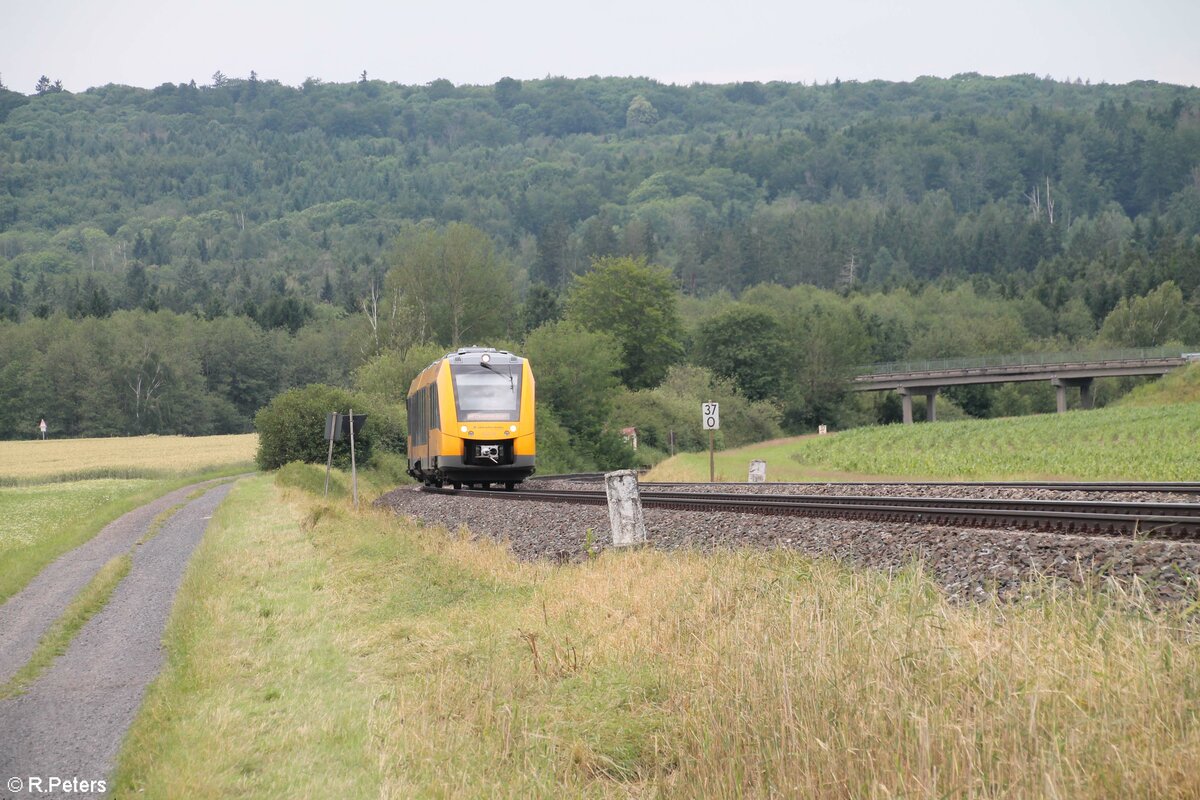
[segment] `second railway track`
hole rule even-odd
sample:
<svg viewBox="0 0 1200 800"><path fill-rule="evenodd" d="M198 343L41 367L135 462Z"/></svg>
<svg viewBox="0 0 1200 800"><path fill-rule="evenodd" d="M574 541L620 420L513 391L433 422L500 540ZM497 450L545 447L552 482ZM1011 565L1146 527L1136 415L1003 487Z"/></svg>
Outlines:
<svg viewBox="0 0 1200 800"><path fill-rule="evenodd" d="M641 500L645 507L693 511L721 511L773 515L829 517L952 526L1028 529L1071 534L1119 536L1182 541L1200 541L1200 504L1103 501L996 499L839 495L757 494L655 490L652 485L643 485ZM427 489L444 494L514 500L602 505L607 502L605 492L593 490L526 489L511 492L502 491ZM1035 484L1024 484L1032 488L1087 488L1109 491L1179 491L1184 484ZM965 485L1019 486L1023 484L992 483ZM913 484L925 487L965 484Z"/></svg>

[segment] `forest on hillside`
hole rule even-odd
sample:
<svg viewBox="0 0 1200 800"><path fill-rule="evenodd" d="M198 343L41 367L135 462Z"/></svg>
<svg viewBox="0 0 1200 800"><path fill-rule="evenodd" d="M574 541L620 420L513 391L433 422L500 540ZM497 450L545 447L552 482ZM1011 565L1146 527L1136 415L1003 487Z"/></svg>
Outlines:
<svg viewBox="0 0 1200 800"><path fill-rule="evenodd" d="M136 374L169 362L211 397L207 414L141 415L137 408L110 415L102 431L181 430L186 417L201 431L244 429L262 398L305 379L344 384L385 353L402 360L413 347L488 340L518 345L541 325L571 318L570 296L597 261L626 259L668 277L678 320L671 364L706 369L746 397L773 404L785 429L797 430L819 419L850 424L888 417L887 408L862 409L835 390L846 368L860 362L1102 345L1152 345L1200 340L1200 90L1151 82L1112 85L968 74L909 82L755 83L678 86L631 78L501 80L491 86L406 86L369 79L346 85L309 80L299 87L217 73L208 84L166 84L151 90L111 85L74 93L45 80L33 96L0 89L0 317L0 436L24 435L26 409L64 400L32 376L62 361L46 354L66 340L93 348L110 336L111 351L84 359L117 399L135 394ZM712 349L712 327L731 314L754 312L801 364L808 384L763 392L738 383L737 354ZM202 351L218 327L258 340L255 391L234 390ZM491 290L448 301L420 280L445 242L451 250L474 247L465 271ZM968 412L986 415L1042 402L1035 396L1005 399L995 392L959 399ZM478 297L469 324L450 330L441 321L468 296ZM167 359L169 337L143 335L130 345L125 332L173 330L182 350ZM68 433L98 432L75 412ZM628 381L628 365L620 364L625 392L653 390ZM317 340L326 356L307 355ZM833 338L826 352L811 343Z"/></svg>

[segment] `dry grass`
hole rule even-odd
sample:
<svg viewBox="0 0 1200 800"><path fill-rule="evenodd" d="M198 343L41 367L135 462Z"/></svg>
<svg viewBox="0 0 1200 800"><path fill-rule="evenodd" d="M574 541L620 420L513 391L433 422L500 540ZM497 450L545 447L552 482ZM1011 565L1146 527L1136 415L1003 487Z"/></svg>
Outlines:
<svg viewBox="0 0 1200 800"><path fill-rule="evenodd" d="M218 515L219 531L203 544L172 622L170 664L126 748L118 796L146 788L146 795L318 796L337 791L390 797L1126 797L1200 796L1200 646L1188 610L1155 610L1137 597L1071 593L1035 586L1021 605L950 605L916 567L891 576L857 572L786 553L609 553L582 565L519 564L501 547L329 503L258 480L243 485Z"/></svg>
<svg viewBox="0 0 1200 800"><path fill-rule="evenodd" d="M252 470L257 442L256 434L205 437L149 436L120 438L27 440L0 442L0 485L22 485L52 481L103 478L165 477L205 471L241 464Z"/></svg>

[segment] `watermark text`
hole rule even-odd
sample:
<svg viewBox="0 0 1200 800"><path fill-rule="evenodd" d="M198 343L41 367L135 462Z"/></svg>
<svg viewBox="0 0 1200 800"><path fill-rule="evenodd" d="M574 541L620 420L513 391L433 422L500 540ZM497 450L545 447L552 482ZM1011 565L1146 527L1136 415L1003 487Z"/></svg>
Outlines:
<svg viewBox="0 0 1200 800"><path fill-rule="evenodd" d="M107 779L83 779L76 777L46 776L33 776L25 777L15 776L8 779L6 783L7 790L14 794L28 793L29 795L52 794L102 795L108 791Z"/></svg>

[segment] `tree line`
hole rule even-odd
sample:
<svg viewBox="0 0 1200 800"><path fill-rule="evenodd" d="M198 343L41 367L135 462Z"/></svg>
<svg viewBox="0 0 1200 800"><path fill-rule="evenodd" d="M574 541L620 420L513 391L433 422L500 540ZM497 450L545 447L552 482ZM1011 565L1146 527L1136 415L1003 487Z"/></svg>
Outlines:
<svg viewBox="0 0 1200 800"><path fill-rule="evenodd" d="M1153 288L1136 284L1150 262L1179 285L1195 273L1200 217L1200 95L1197 90L1148 82L1091 86L1021 76L994 78L970 74L908 83L756 84L670 86L643 79L500 81L492 86L403 86L380 81L288 87L271 80L216 77L210 85L166 84L151 91L111 85L82 92L0 93L0 311L14 319L61 310L77 316L145 305L216 315L255 312L275 299L350 307L384 274L387 245L408 221L465 222L485 231L528 281L561 290L597 256L638 256L670 267L688 294L735 291L765 282L826 288L916 286L941 278L989 275L1013 294L1035 290L1052 297L1102 283L1087 301L1100 319L1123 297Z"/></svg>

